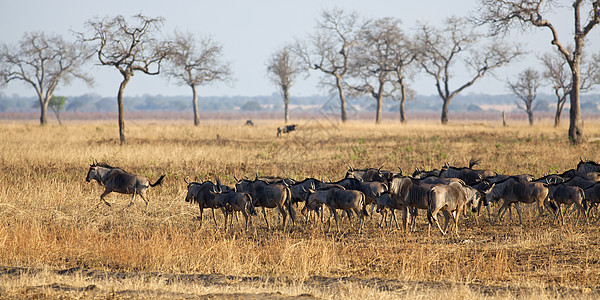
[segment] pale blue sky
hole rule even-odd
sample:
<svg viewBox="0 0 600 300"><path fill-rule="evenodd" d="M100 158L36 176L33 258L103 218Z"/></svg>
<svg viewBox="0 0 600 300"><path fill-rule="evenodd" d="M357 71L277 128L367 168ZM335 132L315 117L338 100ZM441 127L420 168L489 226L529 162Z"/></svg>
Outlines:
<svg viewBox="0 0 600 300"><path fill-rule="evenodd" d="M406 31L413 29L417 21L439 24L441 19L452 15L466 16L475 8L476 0L450 1L446 0L414 1L386 0L338 0L318 1L314 0L292 1L277 0L169 1L128 1L124 0L84 1L64 0L44 1L22 0L0 0L0 42L14 45L27 31L42 31L58 34L71 40L70 30L82 32L84 22L94 17L122 15L128 18L140 12L149 16L162 16L166 19L162 33L169 34L176 29L193 33L199 36L211 35L224 46L224 59L231 61L236 81L233 87L221 84L199 87L199 93L203 96L242 95L246 96L267 95L277 91L266 77L265 62L274 51L296 37L302 38L313 32L316 21L323 9L338 7L357 11L367 18L373 18L390 16L400 18ZM514 37L526 45L531 54L529 58L497 72L497 78L487 76L465 93L507 94L504 81L529 66L542 69L535 55L553 50L547 30L533 30ZM94 93L104 96L115 96L122 76L112 67L89 66L89 71L96 77L96 86L89 88L77 80L67 86L60 86L54 93L67 96ZM140 73L134 77L127 87L125 94L131 96L146 94L179 95L191 94L189 87L179 87L162 76L148 76ZM292 96L304 96L326 93L317 86L321 73L311 71L309 79L302 79L291 89ZM436 94L433 80L422 73L415 78L412 87L420 94L427 95ZM10 95L34 96L33 89L21 83L12 83L0 92ZM570 30L571 18L570 11L564 11L553 17L552 21ZM600 26L591 33L589 45L600 51ZM567 44L567 31L561 37ZM464 82L459 79L454 87Z"/></svg>

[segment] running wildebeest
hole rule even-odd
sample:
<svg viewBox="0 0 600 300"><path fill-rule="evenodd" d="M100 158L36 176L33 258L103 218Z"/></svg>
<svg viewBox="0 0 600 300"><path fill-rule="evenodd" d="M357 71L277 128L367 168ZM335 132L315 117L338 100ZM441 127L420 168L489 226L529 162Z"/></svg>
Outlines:
<svg viewBox="0 0 600 300"><path fill-rule="evenodd" d="M277 137L281 137L279 136L283 133L288 133L296 130L296 128L297 124L293 124L291 125L287 125L283 127L278 127L277 130Z"/></svg>
<svg viewBox="0 0 600 300"><path fill-rule="evenodd" d="M106 188L99 198L107 205L112 206L104 198L108 193L115 192L125 194L133 194L129 206L131 206L134 202L135 196L138 195L145 201L146 206L148 205L149 201L146 195L147 187L153 187L161 184L165 176L165 175L160 176L158 180L154 183L151 183L147 177L142 176L129 173L120 168L114 167L104 163L100 164L96 162L91 164L86 177L86 181L96 180L100 184Z"/></svg>
<svg viewBox="0 0 600 300"><path fill-rule="evenodd" d="M492 184L490 188L484 192L487 202L490 203L501 200L504 201L498 212L498 221L502 219L504 213L511 203L516 203L521 202L530 204L533 203L537 203L539 213L538 218L543 215L543 210L546 199L548 198L549 192L548 188L542 183L524 181L513 177L509 177L503 181ZM519 206L516 206L519 217L519 224L522 224L521 212Z"/></svg>
<svg viewBox="0 0 600 300"><path fill-rule="evenodd" d="M432 187L428 193L428 200L427 215L430 226L434 220L438 228L443 235L447 233L446 229L448 225L450 216L452 216L454 222L456 235L459 236L458 231L458 225L459 217L465 206L469 204L472 211L475 212L478 208L481 195L476 189L458 182L454 182L447 185L440 185ZM444 213L446 228L442 229L437 219L437 215L440 211Z"/></svg>

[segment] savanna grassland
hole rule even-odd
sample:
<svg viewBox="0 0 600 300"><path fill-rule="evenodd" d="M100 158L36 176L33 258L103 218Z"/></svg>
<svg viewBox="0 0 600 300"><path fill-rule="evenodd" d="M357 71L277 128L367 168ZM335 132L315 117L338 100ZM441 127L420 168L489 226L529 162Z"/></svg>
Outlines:
<svg viewBox="0 0 600 300"><path fill-rule="evenodd" d="M362 234L357 233L357 224L343 220L340 231L325 232L323 225L301 219L283 231L274 210L269 212L271 223L280 225L268 231L261 216L253 217L254 226L244 233L242 219L228 233L223 231L223 214L216 211L218 227L214 224L210 213L205 213L202 227L197 219L198 207L185 202L186 186L184 178L212 180L218 177L225 184L234 185L234 177L264 175L288 177L299 180L309 177L340 180L350 164L355 168L380 167L412 173L413 168L438 169L446 161L455 166L466 166L471 158L481 158L480 167L506 174L530 174L539 177L549 172L561 172L575 167L580 157L599 161L600 147L597 141L574 146L567 141L566 125L555 130L549 121L532 127L517 123L505 128L498 123L454 123L443 127L436 121L415 121L407 124L358 122L341 125L318 120L301 120L297 131L276 139L276 121L258 121L254 127L243 126L243 121L212 121L195 128L186 121L138 121L126 123L127 143L119 146L116 122L92 121L44 126L23 122L0 122L0 298L38 297L65 298L188 298L200 296L219 298L413 298L600 298L600 223L575 224L572 216L563 227L553 223L549 212L538 222L533 207L527 210L522 227L508 217L491 225L484 214L464 216L460 224L461 236L441 236L437 229L429 234L423 211L418 217L416 231L409 234L388 227L378 228L379 213L368 219ZM140 198L129 208L129 196L112 193L107 198L112 207L100 203L101 185L84 181L89 165L95 159L150 178L152 182L165 173L165 183L148 191L150 203L146 208ZM586 135L600 138L600 122L586 119Z"/></svg>

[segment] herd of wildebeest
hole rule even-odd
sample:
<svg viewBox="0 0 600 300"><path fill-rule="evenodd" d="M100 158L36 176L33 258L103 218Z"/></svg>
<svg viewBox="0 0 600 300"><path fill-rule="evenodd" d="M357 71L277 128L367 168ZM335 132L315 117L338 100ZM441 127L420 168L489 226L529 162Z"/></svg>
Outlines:
<svg viewBox="0 0 600 300"><path fill-rule="evenodd" d="M344 178L336 182L309 178L299 181L286 178L260 177L239 179L234 176L236 183L234 187L223 185L218 179L214 182L208 181L189 182L187 176L184 180L188 187L185 201L199 206L201 223L203 209L211 207L213 220L216 224L214 209L221 209L225 216L225 229L227 229L227 219L239 211L244 216L246 230L256 207L261 207L266 225L270 229L265 208L277 208L285 231L287 215L295 226L298 216L294 208L304 203L301 213L306 222L323 222L323 208L327 207L330 212L326 227L329 232L333 215L339 232L339 210L346 215L352 224L352 216L357 215L360 220L358 230L360 234L365 216L370 216L367 207L371 204L371 216L374 209L382 215L379 225L397 223L394 211L401 210L403 230L413 230L418 210L425 210L430 226L435 223L441 232L445 235L451 218L455 233L458 237L458 221L461 214L478 213L483 205L487 207L489 222L501 220L505 212L514 204L519 217L519 224L522 224L520 203L537 205L539 219L547 210L564 224L564 216L574 204L571 214L576 210L575 224L582 217L586 223L591 212L600 202L600 164L581 159L576 167L560 174L551 174L537 179L528 174L504 175L491 170L474 169L479 161L471 160L468 167L455 167L445 163L441 169L427 171L416 168L412 176L405 176L400 168L397 172L377 168L355 169L350 166ZM100 198L106 205L111 206L104 198L111 192L132 194L130 206L138 194L148 206L147 189L162 183L164 174L153 184L146 177L133 174L107 164L94 162L89 168L86 181L97 180L105 189ZM490 206L500 204L495 219L490 212ZM443 215L445 220L444 229L438 221L438 214Z"/></svg>

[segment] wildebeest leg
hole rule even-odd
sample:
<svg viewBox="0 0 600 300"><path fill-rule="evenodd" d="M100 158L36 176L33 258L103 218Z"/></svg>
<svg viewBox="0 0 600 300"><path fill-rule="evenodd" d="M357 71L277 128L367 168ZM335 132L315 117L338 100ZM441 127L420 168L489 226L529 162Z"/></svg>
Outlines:
<svg viewBox="0 0 600 300"><path fill-rule="evenodd" d="M112 192L112 190L106 189L105 190L102 194L101 193L100 200L101 200L107 205L110 207L111 207L111 204L107 202L107 201L103 198L107 195Z"/></svg>
<svg viewBox="0 0 600 300"><path fill-rule="evenodd" d="M134 190L133 194L132 192L132 197L130 202L127 207L131 207L134 203L135 195L136 195L136 191Z"/></svg>
<svg viewBox="0 0 600 300"><path fill-rule="evenodd" d="M335 209L331 209L331 213L333 214L336 224L336 229L339 234L339 221L337 211ZM329 221L331 220L331 216L330 215ZM328 230L329 232L329 229Z"/></svg>
<svg viewBox="0 0 600 300"><path fill-rule="evenodd" d="M262 210L265 221L267 225L267 229L270 230L270 227L267 219L265 207L263 205Z"/></svg>
<svg viewBox="0 0 600 300"><path fill-rule="evenodd" d="M286 230L285 229L287 214L283 206L279 204L277 204L278 209L281 215L282 215L283 225L282 230Z"/></svg>
<svg viewBox="0 0 600 300"><path fill-rule="evenodd" d="M224 209L223 208L224 218L224 231L227 232L227 222L229 213Z"/></svg>
<svg viewBox="0 0 600 300"><path fill-rule="evenodd" d="M519 225L522 225L522 219L520 207L517 202L515 205L519 218ZM542 215L541 214L537 216L539 217L538 218Z"/></svg>
<svg viewBox="0 0 600 300"><path fill-rule="evenodd" d="M440 225L437 217L438 213L438 211L436 208L433 213L432 211L431 217L435 222L442 235L444 235L446 234L445 229L443 230ZM446 214L443 215L447 218ZM446 222L447 224L447 219Z"/></svg>
<svg viewBox="0 0 600 300"><path fill-rule="evenodd" d="M213 222L214 220L215 227L218 227L218 225L216 221L214 210L214 208L211 208L212 212Z"/></svg>
<svg viewBox="0 0 600 300"><path fill-rule="evenodd" d="M458 210L455 210L452 214L454 219L455 229L456 236L459 237L458 228L459 219L460 213L459 215Z"/></svg>
<svg viewBox="0 0 600 300"><path fill-rule="evenodd" d="M248 229L248 222L249 216L247 212L244 210L246 209L242 210L242 213L245 219L245 231L249 230Z"/></svg>
<svg viewBox="0 0 600 300"><path fill-rule="evenodd" d="M504 200L499 210L498 209L498 214L497 218L499 222L502 220L503 216L506 211L506 209L510 206L510 202L506 200Z"/></svg>
<svg viewBox="0 0 600 300"><path fill-rule="evenodd" d="M408 207L407 205L403 205L402 207L402 211L403 225L404 232L407 232L408 228Z"/></svg>
<svg viewBox="0 0 600 300"><path fill-rule="evenodd" d="M146 194L145 190L144 190L139 193L140 197L145 201L146 208L149 203L149 201L146 195ZM132 202L133 204L133 200L132 198Z"/></svg>
<svg viewBox="0 0 600 300"><path fill-rule="evenodd" d="M391 209L391 218L393 218L393 220L396 226L396 229L399 230L400 228L397 222L397 220L395 214L394 209ZM390 222L391 224L391 221Z"/></svg>

